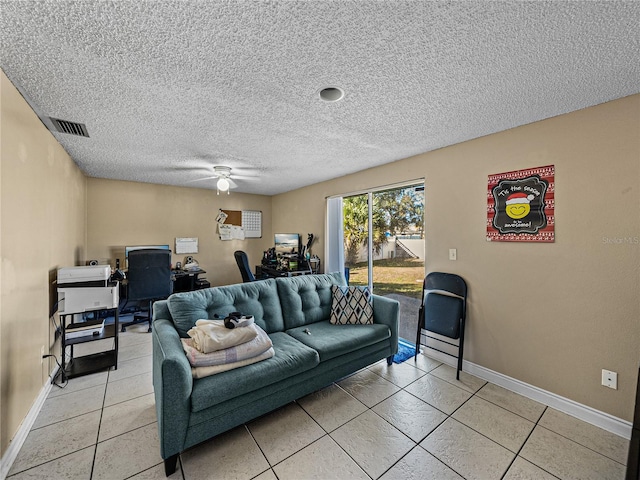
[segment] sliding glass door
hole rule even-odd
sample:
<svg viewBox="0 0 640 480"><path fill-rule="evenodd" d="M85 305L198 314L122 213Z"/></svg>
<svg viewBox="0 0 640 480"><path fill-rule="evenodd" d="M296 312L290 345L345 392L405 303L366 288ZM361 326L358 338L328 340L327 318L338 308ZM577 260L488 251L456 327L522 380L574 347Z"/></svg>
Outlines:
<svg viewBox="0 0 640 480"><path fill-rule="evenodd" d="M375 294L392 297L401 303L400 337L415 341L418 311L421 301L425 254L424 210L424 183L415 183L330 199L328 205L328 242L334 241L334 246L329 248L328 257L336 259L342 254L346 274L350 285L369 286ZM344 241L338 245L335 240L339 234ZM337 262L336 267L329 271L336 271L342 268Z"/></svg>
<svg viewBox="0 0 640 480"><path fill-rule="evenodd" d="M343 198L343 220L344 254L345 265L348 269L350 285L369 285L376 294L401 294L420 299L421 283L424 276L424 185L411 185L350 196Z"/></svg>

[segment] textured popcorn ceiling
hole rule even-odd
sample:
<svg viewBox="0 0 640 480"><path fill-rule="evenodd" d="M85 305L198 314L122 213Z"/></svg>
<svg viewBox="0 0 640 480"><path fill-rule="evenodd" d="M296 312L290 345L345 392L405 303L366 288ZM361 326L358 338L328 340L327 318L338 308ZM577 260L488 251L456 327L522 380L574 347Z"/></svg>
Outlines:
<svg viewBox="0 0 640 480"><path fill-rule="evenodd" d="M608 1L571 2L318 0L312 1L18 1L0 0L1 67L41 117L53 117L86 124L90 138L53 133L83 171L89 176L215 189L214 180L197 180L210 175L212 165L230 165L240 192L274 194L640 92L640 2ZM345 97L337 103L321 102L317 92L328 85L344 88Z"/></svg>

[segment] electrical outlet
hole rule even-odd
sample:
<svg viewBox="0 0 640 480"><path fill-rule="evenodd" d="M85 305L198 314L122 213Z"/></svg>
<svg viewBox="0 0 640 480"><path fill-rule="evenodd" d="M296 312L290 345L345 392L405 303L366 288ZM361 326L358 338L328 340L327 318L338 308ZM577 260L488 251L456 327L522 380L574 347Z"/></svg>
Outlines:
<svg viewBox="0 0 640 480"><path fill-rule="evenodd" d="M41 365L42 365L44 361L45 350L45 346L43 344L41 347L41 355L40 353Z"/></svg>
<svg viewBox="0 0 640 480"><path fill-rule="evenodd" d="M617 373L612 371L610 371L603 369L602 372L602 385L617 390Z"/></svg>
<svg viewBox="0 0 640 480"><path fill-rule="evenodd" d="M449 260L457 260L457 249L449 249Z"/></svg>

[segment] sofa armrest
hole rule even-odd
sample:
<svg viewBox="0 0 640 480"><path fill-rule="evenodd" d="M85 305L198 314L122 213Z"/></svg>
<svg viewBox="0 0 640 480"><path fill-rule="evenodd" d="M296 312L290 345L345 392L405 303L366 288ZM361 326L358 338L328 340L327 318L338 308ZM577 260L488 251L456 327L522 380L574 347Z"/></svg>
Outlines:
<svg viewBox="0 0 640 480"><path fill-rule="evenodd" d="M189 362L182 347L178 333L170 320L154 317L152 334L153 340L153 382L161 451L161 456L165 459L182 451L185 441L190 416L191 398L193 379Z"/></svg>
<svg viewBox="0 0 640 480"><path fill-rule="evenodd" d="M391 343L392 355L396 354L398 350L398 336L399 314L399 302L393 299L373 294L372 296L373 300L374 323L386 324L389 328L391 332Z"/></svg>

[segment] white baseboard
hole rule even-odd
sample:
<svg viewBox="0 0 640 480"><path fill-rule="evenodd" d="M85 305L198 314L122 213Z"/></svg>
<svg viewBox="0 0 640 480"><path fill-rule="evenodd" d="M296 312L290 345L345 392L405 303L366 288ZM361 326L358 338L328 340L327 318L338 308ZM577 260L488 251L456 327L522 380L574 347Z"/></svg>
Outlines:
<svg viewBox="0 0 640 480"><path fill-rule="evenodd" d="M42 388L39 394L27 415L23 420L15 435L12 439L0 462L0 480L4 480L8 474L34 423L42 407L52 388L51 378L56 378L59 367L56 366L50 377Z"/></svg>
<svg viewBox="0 0 640 480"><path fill-rule="evenodd" d="M632 423L553 393L515 379L463 359L463 371L470 374L536 401L620 436L627 439L631 439ZM425 353L423 346L422 353L430 357L455 368L457 363L456 359L440 352L429 350Z"/></svg>

